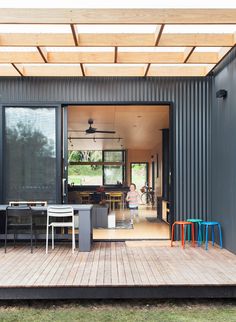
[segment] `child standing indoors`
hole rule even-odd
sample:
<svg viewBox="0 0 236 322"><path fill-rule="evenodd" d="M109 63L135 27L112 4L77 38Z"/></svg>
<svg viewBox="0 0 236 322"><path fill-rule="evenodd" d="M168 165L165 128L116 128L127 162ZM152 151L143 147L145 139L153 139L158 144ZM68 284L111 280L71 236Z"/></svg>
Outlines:
<svg viewBox="0 0 236 322"><path fill-rule="evenodd" d="M126 200L127 200L129 204L130 214L131 223L133 226L133 222L136 216L136 220L139 221L138 210L139 199L139 195L137 191L136 190L136 185L133 183L131 183L130 188L130 190L127 195Z"/></svg>

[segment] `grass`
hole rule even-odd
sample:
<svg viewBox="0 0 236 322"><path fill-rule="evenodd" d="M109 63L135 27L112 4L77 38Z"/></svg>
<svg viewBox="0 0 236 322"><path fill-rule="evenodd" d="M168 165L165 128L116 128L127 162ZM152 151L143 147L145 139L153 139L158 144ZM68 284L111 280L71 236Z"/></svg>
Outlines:
<svg viewBox="0 0 236 322"><path fill-rule="evenodd" d="M81 301L73 302L59 301L55 302L49 301L30 302L0 303L0 321L22 321L26 322L31 321L37 322L38 321L61 321L68 321L95 322L99 321L106 322L139 322L143 321L150 322L158 321L165 322L198 322L196 321L232 322L236 321L236 301L230 301L166 301L128 301Z"/></svg>

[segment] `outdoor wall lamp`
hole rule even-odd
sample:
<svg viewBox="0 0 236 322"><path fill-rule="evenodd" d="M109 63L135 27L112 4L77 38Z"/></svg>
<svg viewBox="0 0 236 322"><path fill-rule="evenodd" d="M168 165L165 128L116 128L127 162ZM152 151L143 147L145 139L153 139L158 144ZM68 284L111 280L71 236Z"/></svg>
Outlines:
<svg viewBox="0 0 236 322"><path fill-rule="evenodd" d="M221 98L225 99L227 96L227 90L223 89L221 89L217 91L216 94L216 98Z"/></svg>

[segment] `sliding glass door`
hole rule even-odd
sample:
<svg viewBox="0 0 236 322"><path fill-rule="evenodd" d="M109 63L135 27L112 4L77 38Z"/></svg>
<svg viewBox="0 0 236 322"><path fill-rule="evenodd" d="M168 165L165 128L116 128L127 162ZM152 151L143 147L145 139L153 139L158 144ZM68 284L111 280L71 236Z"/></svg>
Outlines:
<svg viewBox="0 0 236 322"><path fill-rule="evenodd" d="M45 200L49 203L61 202L61 157L60 112L57 107L5 107L3 113L3 164L4 168L3 183L3 190L4 200L6 203L12 200Z"/></svg>

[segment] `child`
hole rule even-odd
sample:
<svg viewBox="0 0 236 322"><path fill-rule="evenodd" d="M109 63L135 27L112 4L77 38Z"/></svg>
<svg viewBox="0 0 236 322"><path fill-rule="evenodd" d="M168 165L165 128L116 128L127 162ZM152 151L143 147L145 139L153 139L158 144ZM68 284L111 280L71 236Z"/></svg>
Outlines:
<svg viewBox="0 0 236 322"><path fill-rule="evenodd" d="M135 216L138 222L139 220L138 213L139 195L137 191L136 190L136 185L133 183L131 183L130 188L130 190L127 195L126 199L129 203L130 215L131 220L131 224L133 225L133 221L135 218Z"/></svg>

